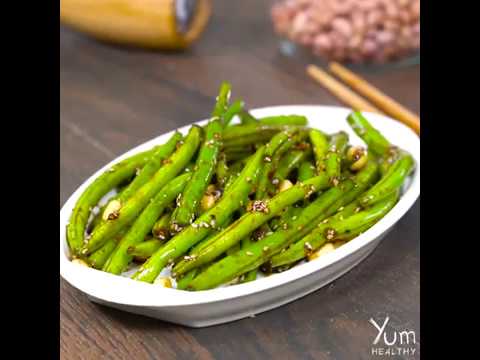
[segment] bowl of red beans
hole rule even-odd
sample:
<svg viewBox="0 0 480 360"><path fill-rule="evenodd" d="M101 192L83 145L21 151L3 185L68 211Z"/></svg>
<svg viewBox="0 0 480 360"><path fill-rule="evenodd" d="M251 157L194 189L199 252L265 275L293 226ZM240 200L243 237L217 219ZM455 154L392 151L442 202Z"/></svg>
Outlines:
<svg viewBox="0 0 480 360"><path fill-rule="evenodd" d="M275 0L272 5L270 13L274 29L280 38L283 52L291 54L297 51L305 52L320 60L354 64L387 64L414 63L419 62L420 46L420 0Z"/></svg>

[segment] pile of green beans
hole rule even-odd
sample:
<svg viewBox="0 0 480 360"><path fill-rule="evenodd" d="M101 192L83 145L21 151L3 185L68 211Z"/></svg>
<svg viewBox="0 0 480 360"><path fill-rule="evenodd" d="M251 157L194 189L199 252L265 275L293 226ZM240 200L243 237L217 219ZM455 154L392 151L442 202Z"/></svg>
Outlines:
<svg viewBox="0 0 480 360"><path fill-rule="evenodd" d="M71 260L101 271L119 275L133 269L132 279L149 283L170 284L180 290L197 291L252 281L262 272L266 275L286 270L304 261L315 261L324 246L339 246L371 228L395 206L401 194L402 185L416 166L411 155L393 145L359 112L351 112L346 121L365 143L365 147L351 146L347 132L342 131L330 134L308 127L308 119L301 115L289 114L257 118L246 109L243 100L230 101L231 84L222 83L208 122L205 126L193 125L185 136L176 131L166 143L121 161L94 180L79 198L72 212L66 231ZM172 282L159 275L169 268ZM105 200L109 193L117 194Z"/></svg>

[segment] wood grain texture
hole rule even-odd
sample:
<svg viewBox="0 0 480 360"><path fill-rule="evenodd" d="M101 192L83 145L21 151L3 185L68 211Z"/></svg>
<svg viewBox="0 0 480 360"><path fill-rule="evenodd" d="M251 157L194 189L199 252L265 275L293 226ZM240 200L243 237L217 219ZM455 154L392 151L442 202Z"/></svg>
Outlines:
<svg viewBox="0 0 480 360"><path fill-rule="evenodd" d="M99 43L62 27L60 39L61 87L61 206L78 186L101 166L134 146L165 132L208 116L219 84L224 79L232 82L235 95L242 96L251 107L284 104L340 104L337 100L306 76L303 62L279 55L277 40L272 31L266 3L253 0L238 1L215 1L213 18L204 35L192 49L183 53L161 53L121 48ZM420 268L419 203L418 201L375 251L357 267L330 285L295 302L252 318L204 329L190 329L92 304L85 296L61 279L60 322L61 332L60 343L61 359L371 359L370 346L378 331L367 321L372 317L382 321L388 314L392 329L413 329L420 341L419 314L419 274ZM415 112L419 114L419 66L362 74L367 80ZM418 344L415 358L421 358Z"/></svg>

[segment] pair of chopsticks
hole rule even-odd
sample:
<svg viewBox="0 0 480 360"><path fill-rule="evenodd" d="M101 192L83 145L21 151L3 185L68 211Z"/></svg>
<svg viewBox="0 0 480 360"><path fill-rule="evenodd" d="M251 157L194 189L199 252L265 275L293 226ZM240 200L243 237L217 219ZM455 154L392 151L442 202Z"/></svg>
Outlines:
<svg viewBox="0 0 480 360"><path fill-rule="evenodd" d="M307 66L307 72L311 77L322 85L343 102L357 111L363 111L389 115L393 118L403 123L411 128L420 136L420 120L418 116L401 105L397 102L363 79L338 63L333 62L329 64L329 70L340 79L358 93L351 90L326 72L314 65ZM368 98L370 102L362 97Z"/></svg>

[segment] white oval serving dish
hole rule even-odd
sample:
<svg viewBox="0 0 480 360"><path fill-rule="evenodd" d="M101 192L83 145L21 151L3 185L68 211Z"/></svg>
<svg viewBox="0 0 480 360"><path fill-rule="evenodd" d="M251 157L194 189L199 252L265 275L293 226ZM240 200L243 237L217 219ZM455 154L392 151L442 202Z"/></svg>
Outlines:
<svg viewBox="0 0 480 360"><path fill-rule="evenodd" d="M320 288L347 272L369 255L395 223L412 207L420 193L420 140L414 132L402 124L387 117L375 114L366 114L368 120L394 144L411 153L416 162L416 168L404 190L402 197L393 209L371 229L332 252L310 262L301 264L287 271L247 283L198 292L188 292L140 282L74 264L68 260L68 247L66 241L65 231L71 211L80 195L93 180L112 165L122 159L167 141L171 132L157 137L129 151L106 165L81 185L66 202L60 212L60 274L67 282L87 295L92 301L123 310L193 327L203 327L231 321L254 315L277 307L299 298ZM351 110L339 107L294 105L269 107L252 110L252 114L259 117L283 114L294 114L305 115L309 120L309 126L329 132L344 130L349 134L351 144L363 144L348 125L345 119ZM190 125L179 129L182 133L186 133Z"/></svg>

